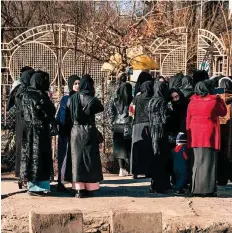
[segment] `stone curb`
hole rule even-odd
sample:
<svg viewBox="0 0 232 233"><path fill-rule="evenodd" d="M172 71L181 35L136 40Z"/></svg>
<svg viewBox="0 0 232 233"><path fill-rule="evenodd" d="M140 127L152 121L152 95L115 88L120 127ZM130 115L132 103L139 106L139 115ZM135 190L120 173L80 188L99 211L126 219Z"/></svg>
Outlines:
<svg viewBox="0 0 232 233"><path fill-rule="evenodd" d="M32 211L29 215L29 233L83 233L83 216L82 212L78 210L67 212L69 211L60 211L36 212ZM109 233L162 233L162 213L147 213L129 212L125 210L120 210L118 211L111 211L110 228Z"/></svg>
<svg viewBox="0 0 232 233"><path fill-rule="evenodd" d="M83 233L83 215L81 211L77 210L72 211L68 212L67 211L45 212L30 212L29 217L29 233L79 233Z"/></svg>
<svg viewBox="0 0 232 233"><path fill-rule="evenodd" d="M125 211L113 211L111 215L111 229L110 233L162 233L162 213L146 213L130 212L123 210Z"/></svg>

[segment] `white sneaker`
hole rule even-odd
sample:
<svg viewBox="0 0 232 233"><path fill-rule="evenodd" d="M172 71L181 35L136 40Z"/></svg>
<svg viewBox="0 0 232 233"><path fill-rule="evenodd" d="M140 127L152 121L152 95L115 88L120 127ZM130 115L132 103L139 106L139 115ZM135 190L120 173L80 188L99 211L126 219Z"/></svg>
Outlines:
<svg viewBox="0 0 232 233"><path fill-rule="evenodd" d="M120 168L119 177L123 177L128 176L128 172L124 169Z"/></svg>
<svg viewBox="0 0 232 233"><path fill-rule="evenodd" d="M124 169L120 168L119 177L123 177L124 175L123 170Z"/></svg>
<svg viewBox="0 0 232 233"><path fill-rule="evenodd" d="M123 169L123 172L124 176L128 176L130 174L125 170L127 169Z"/></svg>

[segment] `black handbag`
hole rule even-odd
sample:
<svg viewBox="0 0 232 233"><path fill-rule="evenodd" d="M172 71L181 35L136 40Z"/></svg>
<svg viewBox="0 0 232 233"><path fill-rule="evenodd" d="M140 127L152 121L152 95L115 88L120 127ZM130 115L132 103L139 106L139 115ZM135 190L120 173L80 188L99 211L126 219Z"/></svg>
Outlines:
<svg viewBox="0 0 232 233"><path fill-rule="evenodd" d="M131 139L132 137L132 128L131 124L127 123L127 125L126 123L124 127L124 131L123 135L125 139Z"/></svg>

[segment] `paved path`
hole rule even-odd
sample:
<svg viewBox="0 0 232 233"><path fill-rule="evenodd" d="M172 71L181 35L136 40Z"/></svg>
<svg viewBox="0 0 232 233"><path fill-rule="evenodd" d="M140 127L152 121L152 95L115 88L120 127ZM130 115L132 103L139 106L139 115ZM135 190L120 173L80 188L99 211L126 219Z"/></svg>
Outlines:
<svg viewBox="0 0 232 233"><path fill-rule="evenodd" d="M228 227L228 223L232 225L232 183L225 187L219 187L219 198L196 198L174 197L171 193L168 195L156 195L148 193L149 179L142 179L134 180L130 177L120 178L117 176L105 176L105 180L102 182L100 190L97 197L86 199L76 199L70 196L56 193L51 197L31 197L24 193L18 193L17 182L11 177L3 177L2 184L2 232L28 233L28 215L31 210L38 210L42 211L53 210L69 210L80 209L84 214L85 228L85 232L96 232L99 226L107 225L111 210L122 210L146 212L162 212L163 216L163 226L164 232L175 232L179 229L188 229L197 227L202 229L206 229L216 225L220 227ZM97 231L104 233L108 232L105 226L105 230Z"/></svg>

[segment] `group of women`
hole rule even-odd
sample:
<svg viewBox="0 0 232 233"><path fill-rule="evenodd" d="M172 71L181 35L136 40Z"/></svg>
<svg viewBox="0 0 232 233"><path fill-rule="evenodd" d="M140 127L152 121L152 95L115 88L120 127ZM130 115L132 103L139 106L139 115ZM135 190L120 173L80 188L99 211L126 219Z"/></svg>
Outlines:
<svg viewBox="0 0 232 233"><path fill-rule="evenodd" d="M225 169L218 170L218 177L220 177L222 172L226 170L226 175L224 175L224 183L231 179L231 157L232 149L231 137L225 139L226 135L220 135L220 128L219 117L224 117L231 108L232 99L228 98L226 104L214 91L214 87L221 87L227 93L232 93L232 79L228 77L218 77L210 80L205 71L197 71L192 77L184 75L180 73L167 80L163 77L159 77L154 80L149 73L143 72L141 73L135 86L135 90L134 99L132 96L132 86L123 79L120 80L120 85L110 105L108 113L110 117L113 131L113 152L115 157L118 161L120 169L119 176L125 176L131 173L136 179L138 175L145 175L152 178L150 189L151 192L163 193L171 187L171 184L175 184L175 177L173 173L172 157L171 152L175 145L176 136L180 132L186 133L188 137L187 143L189 148L189 173L193 175L189 179L193 195L214 196L216 193L217 171L217 164ZM232 130L231 125L231 114L229 119L224 127L228 132ZM221 150L220 155L222 159L218 159L217 155L221 148L221 140L226 148ZM127 136L130 126L133 125L131 138ZM223 182L218 179L218 184Z"/></svg>
<svg viewBox="0 0 232 233"><path fill-rule="evenodd" d="M19 82L12 89L8 103L8 110L15 106L16 110L16 176L20 177L19 187L26 186L30 195L38 195L42 196L50 194L50 179L53 172L52 150L51 137L57 134L57 122L59 126L59 139L58 162L59 166L58 187L58 191L66 191L61 181L66 180L72 182L72 187L74 191L74 195L79 198L86 196L92 196L93 192L99 188L99 183L103 178L100 158L99 147L101 136L95 125L95 114L102 112L104 108L99 99L95 97L94 81L88 74L80 78L74 75L68 78L69 95L62 98L60 103L59 110L55 119L56 110L54 105L48 96L49 86L49 75L41 70L36 71L31 68L22 73Z"/></svg>
<svg viewBox="0 0 232 233"><path fill-rule="evenodd" d="M232 179L231 170L232 165L231 150L232 128L231 117L222 128L223 133L230 135L229 141L225 135L220 136L220 130L219 117L227 115L227 110L231 111L232 98L228 98L225 103L218 95L214 95L213 91L214 87L222 87L227 93L232 93L232 81L230 77L217 78L210 80L204 71L198 71L192 77L179 74L167 80L162 77L155 79L147 72L142 72L139 77L134 89L134 97L132 85L128 82L125 74L121 75L117 89L107 109L112 126L113 136L113 153L119 164L120 169L119 176L126 176L130 172L136 179L138 175L145 175L151 178L150 192L165 193L175 182L175 176L173 175L171 150L175 147L176 135L180 132L186 132L188 136L188 146L193 154L191 167L192 173L192 194L197 195L214 196L216 192L217 172L217 164L219 164L219 184ZM36 71L29 67L26 71L22 72L19 82L12 89L8 103L8 110L15 106L16 110L16 176L20 177L19 186L26 186L30 195L47 195L50 191L50 179L53 172L53 167L51 143L51 137L55 135L56 123L59 127L58 148L58 182L57 191L67 191L61 182L66 181L71 182L75 197L79 198L93 196L94 191L99 189L99 182L103 180L102 169L99 150L99 144L103 141L102 136L96 127L95 120L95 115L105 110L102 103L95 95L94 81L89 75L85 75L81 78L75 75L70 76L68 80L69 94L62 97L56 115L56 109L49 97L49 74L40 70ZM217 161L218 150L221 158ZM220 144L222 140L222 148L220 152ZM226 174L222 173L226 170Z"/></svg>

